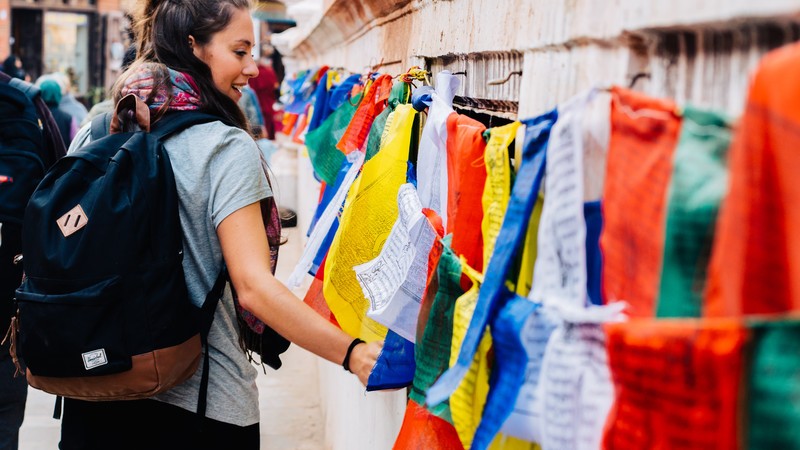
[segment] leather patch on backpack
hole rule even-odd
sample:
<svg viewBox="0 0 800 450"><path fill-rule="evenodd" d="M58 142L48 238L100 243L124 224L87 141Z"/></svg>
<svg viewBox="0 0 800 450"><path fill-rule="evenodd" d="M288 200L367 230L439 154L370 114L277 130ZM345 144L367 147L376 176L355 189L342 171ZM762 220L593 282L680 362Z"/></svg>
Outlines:
<svg viewBox="0 0 800 450"><path fill-rule="evenodd" d="M57 220L57 223L63 235L67 237L73 234L85 226L88 222L88 217L80 205L78 204L73 208Z"/></svg>

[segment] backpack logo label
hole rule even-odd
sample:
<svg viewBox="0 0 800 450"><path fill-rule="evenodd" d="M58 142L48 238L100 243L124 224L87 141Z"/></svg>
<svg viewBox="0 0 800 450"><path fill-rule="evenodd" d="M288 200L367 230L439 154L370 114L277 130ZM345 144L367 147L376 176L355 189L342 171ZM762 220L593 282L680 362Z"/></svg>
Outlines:
<svg viewBox="0 0 800 450"><path fill-rule="evenodd" d="M88 370L104 365L108 363L104 348L88 352L82 354L82 356L85 368Z"/></svg>
<svg viewBox="0 0 800 450"><path fill-rule="evenodd" d="M82 229L88 222L88 218L82 207L78 204L73 208L57 220L57 224L65 238Z"/></svg>

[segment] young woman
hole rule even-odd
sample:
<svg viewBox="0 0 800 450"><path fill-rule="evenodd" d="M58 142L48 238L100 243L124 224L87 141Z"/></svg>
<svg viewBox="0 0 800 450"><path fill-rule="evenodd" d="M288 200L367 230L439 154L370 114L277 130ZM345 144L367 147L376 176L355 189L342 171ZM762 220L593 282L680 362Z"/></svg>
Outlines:
<svg viewBox="0 0 800 450"><path fill-rule="evenodd" d="M172 163L180 202L180 215L184 236L184 269L190 296L195 304L201 305L225 262L240 305L292 342L334 363L342 363L350 348L349 368L365 385L382 343L361 344L319 316L271 275L269 249L259 202L273 194L260 163L259 148L246 131L248 125L237 103L248 80L259 73L251 53L255 41L248 0L146 0L136 21L139 58L121 77L115 89L115 100L132 93L149 104L151 121L157 121L162 114L177 111L198 110L220 116L224 121L195 125L169 138L164 144ZM65 400L60 449L259 449L257 374L239 344L235 306L230 290L226 289L215 315L209 337L210 370L206 418L201 422L196 413L201 370L190 379L151 400L91 403L74 400ZM88 141L89 127L84 127L76 138L72 148L80 147Z"/></svg>

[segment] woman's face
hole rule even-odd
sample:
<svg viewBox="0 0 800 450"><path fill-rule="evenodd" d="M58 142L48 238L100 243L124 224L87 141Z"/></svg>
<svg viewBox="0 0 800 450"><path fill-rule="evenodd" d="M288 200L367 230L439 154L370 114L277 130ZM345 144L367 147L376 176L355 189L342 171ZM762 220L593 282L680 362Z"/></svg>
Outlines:
<svg viewBox="0 0 800 450"><path fill-rule="evenodd" d="M237 103L242 96L241 89L247 84L249 79L258 75L258 69L251 52L253 47L254 39L253 23L248 10L244 9L237 9L234 13L228 26L212 36L210 42L204 46L198 45L191 36L190 40L195 55L210 67L214 83L219 90Z"/></svg>

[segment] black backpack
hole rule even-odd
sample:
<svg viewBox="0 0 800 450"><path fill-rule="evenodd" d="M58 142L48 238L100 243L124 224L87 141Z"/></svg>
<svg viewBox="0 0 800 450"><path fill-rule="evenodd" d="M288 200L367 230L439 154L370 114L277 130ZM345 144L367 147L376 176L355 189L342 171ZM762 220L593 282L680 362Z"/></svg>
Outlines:
<svg viewBox="0 0 800 450"><path fill-rule="evenodd" d="M40 97L39 89L24 81L0 73L0 341L5 334L14 310L13 305L14 291L20 286L23 270L22 264L14 260L21 252L21 230L25 208L32 193L45 174L46 169L65 153L64 145L47 107Z"/></svg>
<svg viewBox="0 0 800 450"><path fill-rule="evenodd" d="M290 342L267 325L263 323L263 330L260 334L253 330L239 312L237 307L237 324L239 328L239 337L240 345L247 355L250 362L269 366L277 371L283 365L279 356L289 348ZM231 281L224 265L207 297L207 301L204 303L202 317L209 315L213 316L216 305L223 294L224 286ZM271 197L261 202L262 213L269 240L271 230L273 235L280 235L282 220L272 220L271 215L278 214L278 209L274 202L274 198ZM92 120L90 130L92 141L98 140L106 136L111 125L112 115L108 113L96 117ZM269 241L272 264L272 272L274 276L277 263L277 256L280 242ZM208 375L207 359L204 363L203 381L201 389L205 389L205 382ZM234 298L238 297L231 282L229 285ZM258 360L254 356L258 354Z"/></svg>
<svg viewBox="0 0 800 450"><path fill-rule="evenodd" d="M18 308L17 351L27 365L29 385L56 395L87 400L111 400L148 398L184 381L196 372L201 356L201 335L205 339L217 298L205 316L189 300L182 267L183 247L176 186L170 162L162 143L167 137L192 125L219 120L216 116L187 111L167 115L154 124L153 130L112 134L90 143L57 162L40 183L26 208L23 232L23 249L26 277L16 294Z"/></svg>

